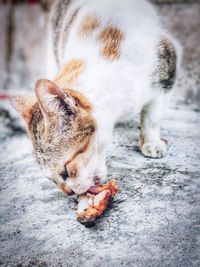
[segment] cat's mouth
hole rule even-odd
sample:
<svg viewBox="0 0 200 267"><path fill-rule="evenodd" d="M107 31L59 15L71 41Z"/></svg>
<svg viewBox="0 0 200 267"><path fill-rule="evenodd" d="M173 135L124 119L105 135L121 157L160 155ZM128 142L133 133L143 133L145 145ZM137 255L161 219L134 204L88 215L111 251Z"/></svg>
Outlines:
<svg viewBox="0 0 200 267"><path fill-rule="evenodd" d="M85 188L85 191L84 188L78 188L78 190L75 186L74 188L71 184L68 184L68 188L70 188L70 192L73 194L81 195L81 194L85 193L98 194L99 192L98 188L101 186L101 179L97 177L96 176L93 180L93 185L88 188Z"/></svg>
<svg viewBox="0 0 200 267"><path fill-rule="evenodd" d="M98 190L97 190L100 184L99 185L95 185L90 187L87 192L93 194L98 194Z"/></svg>
<svg viewBox="0 0 200 267"><path fill-rule="evenodd" d="M98 194L97 189L100 185L101 181L99 177L95 176L97 177L94 177L93 181L94 179L94 185L89 188L87 192L90 193L94 194Z"/></svg>

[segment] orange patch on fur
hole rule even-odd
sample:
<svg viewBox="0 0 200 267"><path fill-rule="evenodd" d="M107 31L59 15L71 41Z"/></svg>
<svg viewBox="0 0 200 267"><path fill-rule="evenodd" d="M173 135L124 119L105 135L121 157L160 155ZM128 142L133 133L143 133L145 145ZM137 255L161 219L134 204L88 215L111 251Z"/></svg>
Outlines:
<svg viewBox="0 0 200 267"><path fill-rule="evenodd" d="M83 72L84 68L84 62L81 60L72 60L67 64L66 64L60 72L55 78L54 80L59 87L64 88L69 84L71 84L75 83L80 74Z"/></svg>
<svg viewBox="0 0 200 267"><path fill-rule="evenodd" d="M78 171L77 164L75 163L70 165L70 170L69 174L70 178L76 178L78 175Z"/></svg>
<svg viewBox="0 0 200 267"><path fill-rule="evenodd" d="M112 60L118 59L120 56L120 46L121 42L124 38L124 34L123 33L119 28L111 26L108 26L101 32L98 38L103 44L102 51L101 49L101 54L106 58Z"/></svg>
<svg viewBox="0 0 200 267"><path fill-rule="evenodd" d="M75 90L71 89L66 89L65 87L64 91L75 99L81 107L89 112L92 110L92 105L90 101L81 93Z"/></svg>
<svg viewBox="0 0 200 267"><path fill-rule="evenodd" d="M87 36L93 32L99 27L100 23L98 19L95 15L87 15L83 20L80 27L80 34L86 36Z"/></svg>

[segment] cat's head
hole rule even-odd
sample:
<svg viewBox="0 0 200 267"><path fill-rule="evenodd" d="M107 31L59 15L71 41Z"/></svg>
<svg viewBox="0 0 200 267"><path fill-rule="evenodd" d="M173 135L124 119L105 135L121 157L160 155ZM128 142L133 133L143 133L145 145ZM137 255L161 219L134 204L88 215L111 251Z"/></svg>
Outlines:
<svg viewBox="0 0 200 267"><path fill-rule="evenodd" d="M54 83L48 80L39 80L35 85L36 98L28 96L15 96L11 98L11 102L17 111L21 114L25 121L27 130L33 145L34 152L38 162L47 177L52 180L65 192L66 184L77 194L83 193L93 186L96 180L98 181L105 177L106 171L104 159L102 163L98 162L99 158L96 140L96 132L97 128L95 120L92 115L92 106L88 100L80 93L76 91L68 89L62 90Z"/></svg>

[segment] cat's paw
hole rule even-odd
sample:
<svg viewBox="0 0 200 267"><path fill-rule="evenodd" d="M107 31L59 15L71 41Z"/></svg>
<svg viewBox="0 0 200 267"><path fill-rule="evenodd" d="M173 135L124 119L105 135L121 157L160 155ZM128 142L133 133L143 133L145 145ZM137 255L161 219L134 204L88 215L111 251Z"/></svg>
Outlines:
<svg viewBox="0 0 200 267"><path fill-rule="evenodd" d="M159 140L161 141L150 142L144 143L140 148L141 152L145 157L154 158L160 158L165 156L167 152L167 142L163 140Z"/></svg>

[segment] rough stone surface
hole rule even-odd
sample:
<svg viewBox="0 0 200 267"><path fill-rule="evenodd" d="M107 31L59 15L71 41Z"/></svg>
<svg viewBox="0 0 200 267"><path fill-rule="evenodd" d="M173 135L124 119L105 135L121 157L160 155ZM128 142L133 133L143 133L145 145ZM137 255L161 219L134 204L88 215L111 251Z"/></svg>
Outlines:
<svg viewBox="0 0 200 267"><path fill-rule="evenodd" d="M200 60L198 37L200 28L199 11L199 5L164 5L159 7L164 22L182 42L184 47L184 57L183 66L177 86L176 94L178 101L174 101L164 121L162 135L169 140L169 151L165 158L156 160L145 158L140 154L137 146L138 130L137 120L131 123L117 125L114 133L113 142L108 152L109 179L114 178L118 181L121 191L114 200L109 210L97 222L93 227L87 228L76 221L76 212L77 205L75 197L66 197L58 191L54 184L43 177L31 153L31 146L23 127L7 101L0 101L0 204L0 226L1 230L0 239L0 266L37 267L71 266L76 267L100 266L174 267L200 267L200 261L200 149L200 112L198 95ZM19 32L15 52L12 59L17 65L12 70L11 84L18 89L26 87L30 89L37 75L43 75L41 66L37 69L37 61L41 54L38 49L43 42L32 36L25 24L23 27L28 40L28 44L33 44L30 54L24 51L26 48L21 40L23 34ZM3 42L0 37L0 54L3 59ZM0 22L5 21L1 18L6 14L0 10ZM189 102L187 94L190 88L192 97ZM41 21L40 30L45 26L45 21ZM18 10L18 17L23 16L23 12ZM26 56L19 57L18 51ZM33 71L27 68L33 64ZM38 23L33 17L32 24ZM8 88L11 93L14 88Z"/></svg>
<svg viewBox="0 0 200 267"><path fill-rule="evenodd" d="M30 152L29 142L26 136L21 134L10 137L1 136L2 140L0 145L1 155L1 201L1 249L1 266L145 266L172 266L199 266L200 226L199 206L200 202L200 170L199 165L200 153L199 149L200 143L200 119L199 112L181 109L171 110L164 124L163 136L168 138L170 143L168 155L164 159L155 160L144 158L139 152L137 146L138 129L137 124L120 124L116 127L112 145L108 152L109 178L116 178L119 183L121 190L115 199L111 207L95 226L87 228L77 222L75 213L77 206L75 197L66 197L56 189L54 184L42 176Z"/></svg>

